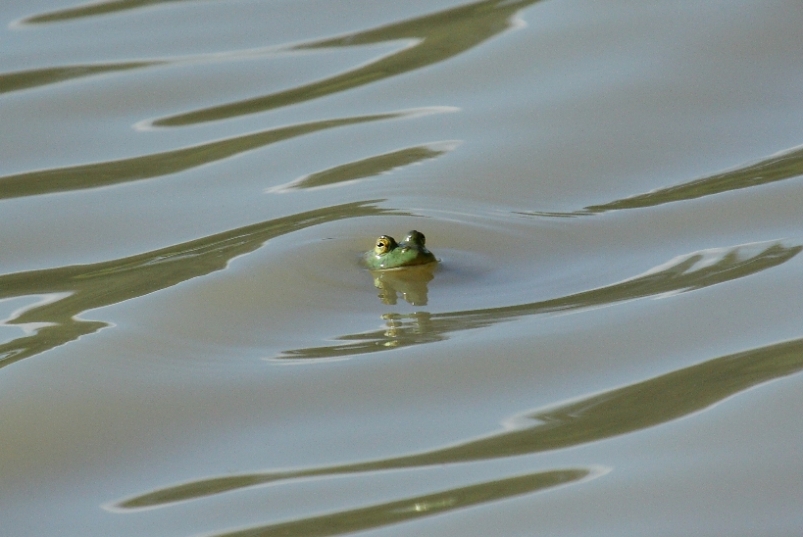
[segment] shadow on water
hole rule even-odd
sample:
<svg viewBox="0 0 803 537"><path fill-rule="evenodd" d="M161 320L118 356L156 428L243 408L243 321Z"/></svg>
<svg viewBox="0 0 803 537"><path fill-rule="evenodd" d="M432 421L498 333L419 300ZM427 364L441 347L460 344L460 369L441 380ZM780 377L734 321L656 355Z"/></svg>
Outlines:
<svg viewBox="0 0 803 537"><path fill-rule="evenodd" d="M617 210L646 208L680 201L684 201L767 184L803 176L803 147L799 146L775 154L756 163L677 185L599 205L593 205L575 212L518 212L517 214L554 217L569 217L593 215Z"/></svg>
<svg viewBox="0 0 803 537"><path fill-rule="evenodd" d="M315 99L399 75L446 60L477 46L511 27L511 19L517 12L540 0L485 0L413 19L339 37L294 46L286 50L306 50L367 45L409 40L410 45L361 67L317 82L262 96L176 115L153 121L154 126L170 127L196 124L262 112Z"/></svg>
<svg viewBox="0 0 803 537"><path fill-rule="evenodd" d="M342 219L382 215L411 215L405 212L377 207L378 199L333 206L257 223L176 245L133 256L106 262L16 273L0 276L0 299L25 296L43 296L53 298L26 309L4 323L9 326L38 327L33 334L0 344L0 368L59 346L107 326L104 322L82 320L77 316L86 311L146 295L191 279L224 269L233 258L256 250L270 239L305 228Z"/></svg>
<svg viewBox="0 0 803 537"><path fill-rule="evenodd" d="M393 458L291 471L265 472L203 479L157 490L122 501L114 507L122 509L150 508L278 481L323 476L341 475L487 460L524 455L566 448L609 438L652 427L693 414L757 385L800 372L803 368L803 338L720 357L633 384L544 409L523 413L505 421L511 428L450 446Z"/></svg>
<svg viewBox="0 0 803 537"><path fill-rule="evenodd" d="M0 199L4 199L102 187L174 174L296 137L334 128L382 120L407 118L435 112L439 109L424 108L390 113L350 117L318 121L262 131L181 149L131 158L83 165L38 171L0 177Z"/></svg>
<svg viewBox="0 0 803 537"><path fill-rule="evenodd" d="M803 246L787 246L777 242L745 245L701 251L676 258L641 275L607 286L549 300L501 307L431 314L424 312L409 314L389 313L382 317L387 323L387 329L336 337L345 344L284 351L277 359L321 359L376 352L447 339L450 333L483 327L529 315L572 311L605 306L629 300L699 289L750 275L779 265L793 258L802 250Z"/></svg>
<svg viewBox="0 0 803 537"><path fill-rule="evenodd" d="M258 526L230 532L213 534L212 537L273 537L297 535L307 537L322 537L367 530L440 514L455 510L531 493L582 480L592 475L589 469L563 469L529 474L452 489L435 493L367 507L269 525Z"/></svg>

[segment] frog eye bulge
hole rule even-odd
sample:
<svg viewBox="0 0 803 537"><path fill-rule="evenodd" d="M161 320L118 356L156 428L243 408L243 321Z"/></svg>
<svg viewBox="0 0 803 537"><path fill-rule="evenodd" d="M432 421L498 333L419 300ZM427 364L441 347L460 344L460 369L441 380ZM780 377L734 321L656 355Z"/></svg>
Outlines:
<svg viewBox="0 0 803 537"><path fill-rule="evenodd" d="M386 253L392 250L396 245L395 241L390 237L384 235L379 237L376 241L376 245L374 250L377 255L381 255Z"/></svg>
<svg viewBox="0 0 803 537"><path fill-rule="evenodd" d="M424 235L416 230L411 230L403 242L399 243L390 235L380 235L375 239L373 250L363 253L363 259L364 265L371 270L377 270L394 269L416 265L421 265L438 262L435 257L424 245Z"/></svg>

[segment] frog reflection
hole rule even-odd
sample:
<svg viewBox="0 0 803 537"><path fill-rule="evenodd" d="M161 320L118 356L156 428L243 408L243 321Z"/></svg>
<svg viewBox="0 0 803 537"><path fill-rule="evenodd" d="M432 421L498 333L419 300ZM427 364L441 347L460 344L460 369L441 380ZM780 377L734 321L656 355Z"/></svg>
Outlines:
<svg viewBox="0 0 803 537"><path fill-rule="evenodd" d="M403 270L383 271L372 271L374 285L379 291L378 295L383 304L390 305L396 305L399 295L410 304L416 306L423 306L428 304L428 284L434 277L435 264L410 267Z"/></svg>
<svg viewBox="0 0 803 537"><path fill-rule="evenodd" d="M381 318L385 321L386 327L383 333L384 339L381 346L388 347L397 347L409 345L412 342L417 342L423 338L428 339L428 334L435 334L431 322L431 313L424 311L417 311L412 313L406 314L393 313L383 314ZM441 339L436 335L430 340L435 341Z"/></svg>

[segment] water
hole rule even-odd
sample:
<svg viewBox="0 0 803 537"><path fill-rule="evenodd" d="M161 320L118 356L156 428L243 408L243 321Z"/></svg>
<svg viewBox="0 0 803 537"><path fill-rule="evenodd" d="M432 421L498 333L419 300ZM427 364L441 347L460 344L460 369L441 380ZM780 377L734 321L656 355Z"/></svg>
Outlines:
<svg viewBox="0 0 803 537"><path fill-rule="evenodd" d="M0 84L0 319L0 520L7 535L573 535L798 535L802 529L799 451L803 348L801 313L803 132L801 7L781 2L647 4L538 1L430 2L123 1L71 4L49 1L4 3ZM435 272L369 273L357 262L379 234L401 235L419 228L441 261Z"/></svg>

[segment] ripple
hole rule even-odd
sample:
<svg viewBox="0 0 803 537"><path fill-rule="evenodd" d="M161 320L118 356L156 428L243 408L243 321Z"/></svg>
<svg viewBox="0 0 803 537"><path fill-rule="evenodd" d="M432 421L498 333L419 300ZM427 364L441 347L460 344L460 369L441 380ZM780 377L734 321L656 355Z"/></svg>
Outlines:
<svg viewBox="0 0 803 537"><path fill-rule="evenodd" d="M572 212L516 212L523 215L554 217L565 217L586 216L627 209L640 209L716 195L728 192L760 186L803 176L803 146L796 146L789 149L778 152L762 160L703 178L602 204L589 206L581 210Z"/></svg>
<svg viewBox="0 0 803 537"><path fill-rule="evenodd" d="M159 127L176 127L234 118L297 104L341 92L400 75L447 60L480 45L508 29L522 27L515 17L518 12L540 0L486 0L412 19L334 38L310 42L293 46L288 50L307 51L317 49L354 46L393 42L410 43L397 52L383 56L363 66L326 79L278 92L220 105L208 107L155 120L152 124Z"/></svg>
<svg viewBox="0 0 803 537"><path fill-rule="evenodd" d="M76 65L35 69L4 73L0 74L0 94L34 88L89 76L137 69L159 65L166 63L162 61L142 61L140 62L128 62Z"/></svg>
<svg viewBox="0 0 803 537"><path fill-rule="evenodd" d="M390 152L355 161L304 176L286 184L266 189L265 193L281 193L301 189L320 189L350 183L362 179L375 177L389 173L398 168L436 158L450 152L460 145L460 141L442 141L429 143Z"/></svg>
<svg viewBox="0 0 803 537"><path fill-rule="evenodd" d="M89 164L0 176L0 199L23 197L98 188L137 181L152 179L182 172L213 163L293 138L325 130L371 122L392 119L405 119L442 111L434 108L418 108L394 112L323 120L270 129L160 153L154 153L136 157Z"/></svg>
<svg viewBox="0 0 803 537"><path fill-rule="evenodd" d="M391 502L280 523L258 526L227 532L211 534L215 537L274 537L292 535L302 535L306 537L322 537L362 531L391 525L501 500L586 480L607 473L604 469L571 468L567 469L539 472L485 482Z"/></svg>
<svg viewBox="0 0 803 537"><path fill-rule="evenodd" d="M755 386L803 371L803 338L770 345L712 359L639 382L534 410L529 410L503 420L504 429L479 438L471 439L448 446L392 458L341 465L207 478L155 490L117 502L113 508L126 510L158 507L275 482L307 478L425 467L436 465L484 461L568 448L649 428L699 412Z"/></svg>
<svg viewBox="0 0 803 537"><path fill-rule="evenodd" d="M9 325L36 325L43 326L31 334L0 345L0 368L59 346L108 326L105 322L84 320L79 317L82 312L146 295L225 268L232 259L256 250L270 239L305 228L341 219L381 215L397 215L406 213L378 207L376 201L363 201L323 208L241 227L195 240L129 257L93 264L71 266L9 274L0 276L0 300L12 297L47 295L56 298L27 308L8 321Z"/></svg>
<svg viewBox="0 0 803 537"><path fill-rule="evenodd" d="M93 2L80 6L70 8L51 11L28 17L19 21L18 25L26 25L43 24L61 22L90 17L94 17L142 8L149 6L190 1L198 1L196 0L107 0L105 1Z"/></svg>
<svg viewBox="0 0 803 537"><path fill-rule="evenodd" d="M803 246L797 244L785 245L780 240L699 251L680 256L634 277L609 285L561 297L535 302L470 310L437 313L419 312L412 314L394 313L383 316L388 328L363 333L342 335L335 339L346 343L288 350L277 356L276 360L297 360L339 358L345 356L371 353L444 340L456 332L484 327L530 315L573 312L609 306L628 301L650 297L659 297L691 291L749 276L778 266L792 259L803 250Z"/></svg>

